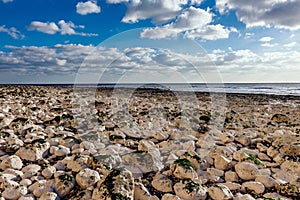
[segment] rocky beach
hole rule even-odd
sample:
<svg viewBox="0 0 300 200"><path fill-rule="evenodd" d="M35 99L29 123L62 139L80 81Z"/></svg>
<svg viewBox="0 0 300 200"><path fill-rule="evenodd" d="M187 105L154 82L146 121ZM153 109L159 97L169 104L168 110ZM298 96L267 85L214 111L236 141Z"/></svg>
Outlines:
<svg viewBox="0 0 300 200"><path fill-rule="evenodd" d="M121 97L128 95L129 91L125 88L116 90L105 88L93 89L77 88L75 93L73 87L35 86L0 86L0 200L31 200L35 199L48 200L68 199L139 200L186 200L225 199L244 200L259 199L264 200L299 199L300 193L300 97L292 96L240 94L227 94L225 99L223 94L181 92L179 96L170 91L138 89L133 92L129 99ZM211 109L219 98L223 107ZM198 104L184 104L194 97L197 99ZM92 101L86 100L91 97Z"/></svg>

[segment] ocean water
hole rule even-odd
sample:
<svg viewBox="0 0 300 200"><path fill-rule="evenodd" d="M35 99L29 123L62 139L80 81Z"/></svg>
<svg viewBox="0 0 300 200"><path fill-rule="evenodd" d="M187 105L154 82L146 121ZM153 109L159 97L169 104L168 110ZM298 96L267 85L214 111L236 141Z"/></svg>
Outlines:
<svg viewBox="0 0 300 200"><path fill-rule="evenodd" d="M135 88L158 89L162 90L181 91L207 92L235 93L246 94L264 94L283 95L287 95L300 96L300 83L235 83L213 84L198 84L192 83L194 84L115 84L117 85L111 84L106 85L101 84L96 87L112 87L110 88L116 87Z"/></svg>
<svg viewBox="0 0 300 200"><path fill-rule="evenodd" d="M228 83L208 84L202 83L168 84L162 84L164 83L158 84L126 84L120 83L122 84L75 84L77 85L71 84L34 84L32 85L47 86L53 86L76 87L86 87L109 88L130 88L135 89L139 88L164 90L179 91L205 92L214 92L229 93L252 94L266 94L281 95L285 95L300 96L300 83Z"/></svg>

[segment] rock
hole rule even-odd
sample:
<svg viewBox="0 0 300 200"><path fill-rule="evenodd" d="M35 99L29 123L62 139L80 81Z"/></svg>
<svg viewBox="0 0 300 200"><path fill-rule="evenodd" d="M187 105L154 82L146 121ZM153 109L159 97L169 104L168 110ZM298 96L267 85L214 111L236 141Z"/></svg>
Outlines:
<svg viewBox="0 0 300 200"><path fill-rule="evenodd" d="M61 197L63 197L67 195L72 190L75 185L75 180L73 176L69 174L65 173L60 173L60 175L55 176L54 183L54 185L53 186L57 194Z"/></svg>
<svg viewBox="0 0 300 200"><path fill-rule="evenodd" d="M195 167L189 160L185 159L179 159L175 161L174 162L170 167L170 169L173 174L176 178L183 179L193 179L191 180L197 179L198 175L196 171L195 172L196 168Z"/></svg>
<svg viewBox="0 0 300 200"><path fill-rule="evenodd" d="M226 170L229 166L229 165L231 162L231 160L221 155L216 155L214 158L214 165L216 169L222 170Z"/></svg>
<svg viewBox="0 0 300 200"><path fill-rule="evenodd" d="M257 156L259 152L256 150L252 150L247 148L243 148L233 153L233 158L238 161L240 162L245 160L248 159L248 156L246 156L250 154L256 157Z"/></svg>
<svg viewBox="0 0 300 200"><path fill-rule="evenodd" d="M280 147L279 152L283 154L290 155L300 155L300 139L299 135L286 134L281 137L277 138L272 144L273 147Z"/></svg>
<svg viewBox="0 0 300 200"><path fill-rule="evenodd" d="M274 114L271 119L273 122L280 123L288 123L290 119L289 118L289 117L284 114Z"/></svg>
<svg viewBox="0 0 300 200"><path fill-rule="evenodd" d="M43 170L42 173L42 174L45 178L50 179L56 171L56 168L53 166L49 166Z"/></svg>
<svg viewBox="0 0 300 200"><path fill-rule="evenodd" d="M20 185L27 186L31 185L32 183L33 182L29 179L23 179L20 181Z"/></svg>
<svg viewBox="0 0 300 200"><path fill-rule="evenodd" d="M13 200L17 199L22 196L26 195L28 191L27 192L27 187L23 186L18 186L20 187L9 187L4 190L2 194L2 198L3 197L8 200Z"/></svg>
<svg viewBox="0 0 300 200"><path fill-rule="evenodd" d="M255 200L255 198L254 198L249 194L242 194L238 193L233 199L234 200Z"/></svg>
<svg viewBox="0 0 300 200"><path fill-rule="evenodd" d="M296 174L290 171L282 170L278 170L278 172L277 170L273 176L275 180L281 183L289 183L293 182L297 180L298 176L294 175Z"/></svg>
<svg viewBox="0 0 300 200"><path fill-rule="evenodd" d="M272 193L266 193L262 196L266 199L272 199L279 200L281 199L284 200L282 199L287 200L291 200L293 199L287 198L275 192Z"/></svg>
<svg viewBox="0 0 300 200"><path fill-rule="evenodd" d="M199 184L192 181L186 181L182 182L183 181L176 183L173 188L174 188L174 191L177 196L183 199L190 199L205 200L207 196L207 190Z"/></svg>
<svg viewBox="0 0 300 200"><path fill-rule="evenodd" d="M35 198L33 194L28 194L26 195L22 196L17 200L35 200Z"/></svg>
<svg viewBox="0 0 300 200"><path fill-rule="evenodd" d="M300 196L300 189L299 185L289 184L291 183L287 183L285 184L279 184L275 185L275 190L276 188L277 193L287 196L298 197Z"/></svg>
<svg viewBox="0 0 300 200"><path fill-rule="evenodd" d="M45 193L50 192L54 191L53 190L52 185L53 181L45 181L41 182L37 182L28 188L33 192L34 196L39 197ZM35 184L38 183L37 185Z"/></svg>
<svg viewBox="0 0 300 200"><path fill-rule="evenodd" d="M263 184L266 188L271 188L273 187L278 183L274 180L276 179L274 179L268 175L258 175L255 179L256 182L259 182Z"/></svg>
<svg viewBox="0 0 300 200"><path fill-rule="evenodd" d="M146 187L141 183L135 183L134 188L134 199L137 200L158 200L160 199L156 196L152 196Z"/></svg>
<svg viewBox="0 0 300 200"><path fill-rule="evenodd" d="M165 194L163 195L161 200L180 200L182 199L177 196L172 194Z"/></svg>
<svg viewBox="0 0 300 200"><path fill-rule="evenodd" d="M125 169L113 169L108 175L102 183L97 185L97 187L93 190L92 199L95 200L101 199L105 200L114 199L124 199L133 200L134 198L134 180L131 172Z"/></svg>
<svg viewBox="0 0 300 200"><path fill-rule="evenodd" d="M218 169L212 168L208 168L207 171L208 174L210 175L219 176L217 177L222 177L224 175L224 171Z"/></svg>
<svg viewBox="0 0 300 200"><path fill-rule="evenodd" d="M258 168L256 165L248 162L242 162L235 165L235 170L239 177L244 180L254 180L259 173Z"/></svg>
<svg viewBox="0 0 300 200"><path fill-rule="evenodd" d="M250 181L248 182L244 182L242 185L242 191L245 191L246 192L250 190L250 191L254 191L257 194L262 194L264 192L265 188L263 184L259 182L254 181Z"/></svg>
<svg viewBox="0 0 300 200"><path fill-rule="evenodd" d="M228 187L230 191L240 191L241 189L241 185L237 183L229 182L224 182L226 183L222 183Z"/></svg>
<svg viewBox="0 0 300 200"><path fill-rule="evenodd" d="M47 192L43 193L40 197L39 200L58 200L59 198L57 194L53 192Z"/></svg>
<svg viewBox="0 0 300 200"><path fill-rule="evenodd" d="M233 198L233 194L231 192L228 187L222 184L217 184L215 185L214 185L208 188L208 193L211 198L215 200L227 199L231 199Z"/></svg>
<svg viewBox="0 0 300 200"><path fill-rule="evenodd" d="M242 136L235 137L235 141L243 145L243 146L247 146L251 144L251 138L245 135L240 135Z"/></svg>
<svg viewBox="0 0 300 200"><path fill-rule="evenodd" d="M92 198L92 191L88 190L84 190L82 191L78 191L78 193L74 195L73 194L71 198L69 199L71 200L91 200Z"/></svg>
<svg viewBox="0 0 300 200"><path fill-rule="evenodd" d="M172 186L172 181L165 175L163 175L159 173L158 173L153 177L153 181L151 183L154 188L159 191L164 193L171 192L173 191Z"/></svg>
<svg viewBox="0 0 300 200"><path fill-rule="evenodd" d="M30 161L34 161L42 159L45 155L46 156L47 151L50 147L50 144L44 140L40 139L36 139L38 140L33 140L31 144L26 145L25 147L21 147L16 153L15 155L19 156L22 159Z"/></svg>
<svg viewBox="0 0 300 200"><path fill-rule="evenodd" d="M37 175L39 172L41 168L39 165L33 164L29 164L31 165L28 165L22 169L22 172L25 174L21 177L24 179L31 178L33 176Z"/></svg>
<svg viewBox="0 0 300 200"><path fill-rule="evenodd" d="M61 145L58 145L58 147L52 146L51 145L50 152L50 153L55 155L56 156L60 157L61 156L65 156L71 153L69 148Z"/></svg>
<svg viewBox="0 0 300 200"><path fill-rule="evenodd" d="M288 161L283 162L280 167L283 170L289 171L294 173L298 175L299 177L300 175L300 162L295 162L287 160Z"/></svg>
<svg viewBox="0 0 300 200"><path fill-rule="evenodd" d="M1 161L0 168L3 170L11 168L14 169L21 169L23 165L23 163L19 156L14 155L7 157Z"/></svg>
<svg viewBox="0 0 300 200"><path fill-rule="evenodd" d="M226 173L225 171L225 180L228 181L233 182L237 182L239 178L236 172L231 171L227 171Z"/></svg>
<svg viewBox="0 0 300 200"><path fill-rule="evenodd" d="M93 186L99 179L100 181L100 176L98 172L94 170L88 169L90 168L86 168L82 170L76 175L76 181L78 184L82 189L86 189L91 186Z"/></svg>
<svg viewBox="0 0 300 200"><path fill-rule="evenodd" d="M77 154L75 156L74 154L69 162L68 161L67 168L70 169L74 172L78 172L88 167L87 164L89 156L85 155Z"/></svg>

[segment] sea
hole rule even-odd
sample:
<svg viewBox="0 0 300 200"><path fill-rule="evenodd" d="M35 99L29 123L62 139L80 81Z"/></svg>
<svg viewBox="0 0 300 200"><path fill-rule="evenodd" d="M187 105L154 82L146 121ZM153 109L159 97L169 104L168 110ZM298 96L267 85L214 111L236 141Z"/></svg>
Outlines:
<svg viewBox="0 0 300 200"><path fill-rule="evenodd" d="M229 93L248 94L260 94L283 95L300 96L300 83L206 83L163 83L159 83L135 84L137 83L131 84L118 83L116 84L24 84L26 85L49 86L77 87L86 87L109 88L114 88L149 89L163 90L174 91L180 91L203 92L207 92L226 93L231 94Z"/></svg>

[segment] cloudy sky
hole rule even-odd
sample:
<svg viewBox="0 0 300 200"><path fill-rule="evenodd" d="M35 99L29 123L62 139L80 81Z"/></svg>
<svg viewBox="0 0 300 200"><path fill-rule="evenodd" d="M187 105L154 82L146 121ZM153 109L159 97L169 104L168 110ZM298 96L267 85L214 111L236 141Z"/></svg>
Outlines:
<svg viewBox="0 0 300 200"><path fill-rule="evenodd" d="M160 0L74 0L70 1L48 0L0 0L0 83L34 83L115 82L264 82L300 82L300 0Z"/></svg>

